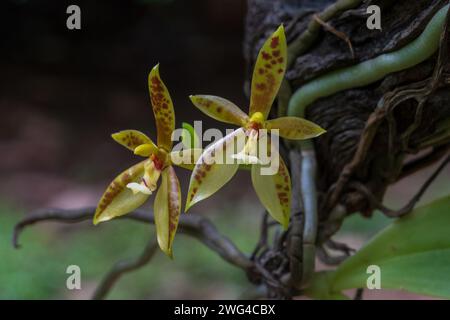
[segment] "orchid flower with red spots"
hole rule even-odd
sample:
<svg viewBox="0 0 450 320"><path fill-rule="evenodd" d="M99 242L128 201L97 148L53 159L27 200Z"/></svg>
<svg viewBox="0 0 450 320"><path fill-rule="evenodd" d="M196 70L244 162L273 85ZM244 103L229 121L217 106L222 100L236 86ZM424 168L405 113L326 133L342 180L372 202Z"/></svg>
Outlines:
<svg viewBox="0 0 450 320"><path fill-rule="evenodd" d="M199 155L198 149L190 149L178 151L172 151L172 143L171 136L175 126L175 116L172 101L168 91L160 77L158 64L151 71L149 75L149 91L157 128L157 145L143 133L135 130L125 130L111 135L114 140L132 151L137 155L145 157L146 159L128 169L115 178L102 196L95 213L93 223L97 224L128 213L141 206L148 198L154 192L158 189L157 183L161 176L161 182L154 201L154 216L158 243L163 252L172 257L172 246L181 210L181 200L180 185L172 165L176 164L185 167L195 162Z"/></svg>
<svg viewBox="0 0 450 320"><path fill-rule="evenodd" d="M256 61L252 78L250 106L248 115L231 102L220 97L208 95L197 95L189 97L195 106L210 117L223 122L236 125L241 127L205 149L192 172L186 206L186 210L196 203L210 196L216 192L232 178L241 164L251 165L251 173L253 186L261 202L274 219L287 228L290 214L291 188L290 176L285 164L277 151L272 156L278 157L279 161L278 171L270 175L261 174L262 164L257 155L259 141L268 136L261 130L273 131L283 138L298 140L313 138L322 134L326 131L314 123L298 117L282 117L271 120L267 120L270 109L277 94L286 70L287 50L286 40L283 26L280 26L264 44L260 50ZM234 146L237 153L229 155L224 151L240 137L244 137L246 143L242 148ZM213 157L225 158L226 162L222 164L212 161ZM238 161L228 161L230 158Z"/></svg>

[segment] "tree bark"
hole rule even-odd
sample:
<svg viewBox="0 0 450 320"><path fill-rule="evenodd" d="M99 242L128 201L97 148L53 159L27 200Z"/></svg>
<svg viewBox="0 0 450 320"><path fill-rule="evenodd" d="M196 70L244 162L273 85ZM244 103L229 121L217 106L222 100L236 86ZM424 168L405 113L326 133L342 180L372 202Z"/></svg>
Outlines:
<svg viewBox="0 0 450 320"><path fill-rule="evenodd" d="M286 76L293 92L309 81L332 70L356 64L399 49L413 40L420 34L433 15L448 2L440 0L394 1L362 1L355 7L338 14L326 22L333 28L343 33L350 39L354 53L353 57L347 43L332 33L321 29L315 40L306 52L294 57ZM365 87L343 91L316 101L307 108L306 117L328 130L326 134L314 140L318 164L318 178L317 182L319 193L324 195L339 178L341 173L354 156L362 133L367 121L382 97L400 87L418 83L431 77L436 66L438 56L436 53L432 58L409 69L389 75L383 79ZM450 90L441 86L426 99L420 124L412 134L407 146L403 145L396 139L394 146L390 150L388 145L389 130L387 121L381 122L367 156L351 178L366 185L381 202L387 186L404 176L404 157L422 151L418 142L434 135L437 122L450 117ZM336 1L330 0L249 0L244 47L244 51L248 64L247 88L250 80L252 68L257 53L264 40L282 22L285 26L289 45L305 31L314 14L320 13ZM417 102L407 99L396 107L393 115L398 137L413 123ZM345 205L349 214L357 211L370 215L373 209L362 195L349 189L340 196L340 202ZM368 30L366 26L366 7L373 4L381 6L382 30ZM320 220L325 221L328 217L330 211L320 211ZM448 146L441 143L439 150ZM277 112L274 106L273 113Z"/></svg>
<svg viewBox="0 0 450 320"><path fill-rule="evenodd" d="M314 101L305 109L305 117L326 129L327 133L314 140L314 153L299 151L299 145L285 141L283 155L290 155L290 169L294 179L300 179L301 183L293 181L294 204L290 229L286 237L286 245L278 249L289 258L289 268L281 279L290 287L292 296L301 293L315 268L314 261L316 248L319 257L331 264L339 263L350 253L350 247L331 241L332 235L337 232L346 216L358 212L369 217L376 208L390 217L400 216L410 212L428 186L448 162L448 157L409 203L399 210L391 210L382 204L383 197L389 184L427 166L448 154L450 138L449 48L449 15L447 15L438 52L421 63L399 72L389 74L383 78L368 85L341 91ZM272 116L283 115L291 94L313 79L338 69L354 65L400 49L418 37L438 10L449 2L441 0L365 0L248 0L244 52L247 63L247 78L245 90L248 94L255 57L264 41L282 22L285 27L288 44L288 67L277 104L272 109ZM369 30L366 25L368 5L378 5L381 9L382 30ZM341 257L328 257L326 248L343 252ZM316 179L316 190L310 191L312 177ZM417 160L410 162L407 156L418 153ZM289 297L289 293L277 292L274 296ZM305 160L312 162L305 171ZM446 126L442 138L442 123Z"/></svg>

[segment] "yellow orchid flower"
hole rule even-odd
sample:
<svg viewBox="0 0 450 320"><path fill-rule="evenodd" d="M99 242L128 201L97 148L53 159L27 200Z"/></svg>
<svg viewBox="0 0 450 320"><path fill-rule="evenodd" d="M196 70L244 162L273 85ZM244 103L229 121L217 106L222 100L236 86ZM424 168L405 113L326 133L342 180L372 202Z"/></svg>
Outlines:
<svg viewBox="0 0 450 320"><path fill-rule="evenodd" d="M210 196L216 192L232 178L238 169L240 162L251 166L251 173L253 186L260 200L272 217L286 228L289 222L291 194L291 186L289 173L285 164L277 152L274 156L279 157L279 164L278 171L271 175L263 175L259 172L262 166L257 156L258 146L258 141L263 139L262 128L270 132L276 129L279 136L289 139L300 140L316 137L326 132L321 127L307 120L296 117L282 117L271 120L267 120L268 115L278 91L286 70L287 50L286 40L283 26L280 26L263 45L259 52L252 77L250 106L248 115L233 103L223 98L209 95L196 95L190 97L194 105L204 113L217 120L239 126L237 130L205 149L192 172L186 206L186 210L196 203ZM226 154L225 150L238 138L244 136L246 140L245 146L236 153L231 155ZM226 164L221 164L211 161L212 156L227 159ZM237 160L230 164L229 158Z"/></svg>
<svg viewBox="0 0 450 320"><path fill-rule="evenodd" d="M159 73L159 65L156 65L150 72L148 80L151 102L156 121L157 133L157 145L143 133L136 130L125 130L111 135L114 140L132 151L137 155L146 157L146 159L128 169L115 178L106 190L99 202L92 223L97 224L128 213L141 206L148 198L154 192L158 189L157 183L161 176L161 182L154 201L154 213L158 244L163 251L172 258L172 246L181 210L181 200L180 185L172 165L176 164L183 167L189 167L199 156L199 149L191 149L171 152L172 148L171 136L175 126L175 116L172 101L168 91L161 79Z"/></svg>

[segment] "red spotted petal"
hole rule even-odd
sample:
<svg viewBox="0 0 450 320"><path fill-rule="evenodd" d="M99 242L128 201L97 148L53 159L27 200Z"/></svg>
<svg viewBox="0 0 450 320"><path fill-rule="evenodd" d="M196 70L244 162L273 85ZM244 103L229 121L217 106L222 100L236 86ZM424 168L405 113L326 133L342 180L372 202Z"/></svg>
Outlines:
<svg viewBox="0 0 450 320"><path fill-rule="evenodd" d="M287 229L289 223L291 200L291 184L289 172L281 156L278 153L272 157L278 157L278 169L272 174L266 174L262 171L263 165L253 165L251 172L253 186L261 202L272 217Z"/></svg>
<svg viewBox="0 0 450 320"><path fill-rule="evenodd" d="M156 122L157 132L157 145L169 151L171 150L172 146L171 135L175 128L175 115L172 101L168 90L161 79L159 73L159 65L157 65L150 71L148 82L150 93L151 102Z"/></svg>
<svg viewBox="0 0 450 320"><path fill-rule="evenodd" d="M98 224L100 222L107 221L111 219L128 213L139 207L147 200L148 196L147 194L140 193L134 194L130 189L126 187L129 183L141 181L144 174L144 166L150 160L146 160L137 164L123 172L113 180L106 190L98 204L93 220L94 224Z"/></svg>
<svg viewBox="0 0 450 320"><path fill-rule="evenodd" d="M158 244L163 252L172 258L172 247L175 235L177 230L179 218L181 210L181 194L179 181L172 166L168 166L162 173L162 181L155 199L154 206L154 213Z"/></svg>
<svg viewBox="0 0 450 320"><path fill-rule="evenodd" d="M216 192L226 184L234 175L238 169L239 165L236 160L232 158L232 154L239 152L239 148L243 149L244 143L239 147L237 141L245 142L245 134L244 129L240 128L206 148L194 168L191 176L185 210L187 211L191 206L198 202L207 198Z"/></svg>
<svg viewBox="0 0 450 320"><path fill-rule="evenodd" d="M256 112L261 112L266 120L273 102L277 94L286 70L287 50L286 40L283 26L280 26L264 44L259 53L254 68L251 87L250 116L251 116Z"/></svg>
<svg viewBox="0 0 450 320"><path fill-rule="evenodd" d="M234 124L238 126L245 126L248 120L248 116L238 107L233 103L223 98L215 96L209 95L197 95L193 96L190 96L192 103L201 111L207 115L215 119L223 122L228 123Z"/></svg>

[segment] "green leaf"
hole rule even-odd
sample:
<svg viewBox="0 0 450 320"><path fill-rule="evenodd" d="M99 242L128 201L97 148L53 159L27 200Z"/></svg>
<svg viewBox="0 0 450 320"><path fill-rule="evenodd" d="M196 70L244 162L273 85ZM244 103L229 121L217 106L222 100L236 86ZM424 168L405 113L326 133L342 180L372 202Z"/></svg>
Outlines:
<svg viewBox="0 0 450 320"><path fill-rule="evenodd" d="M183 122L181 127L185 130L182 131L182 142L186 149L194 149L201 148L199 138L194 128L188 123Z"/></svg>
<svg viewBox="0 0 450 320"><path fill-rule="evenodd" d="M369 265L376 265L380 267L381 273L381 289L403 289L415 293L446 298L450 298L450 274L449 270L450 262L450 195L449 196L417 209L407 216L396 220L353 256L347 260L334 271L317 274L307 295L315 297L324 297L353 288L365 288L367 279L371 275L366 272Z"/></svg>

